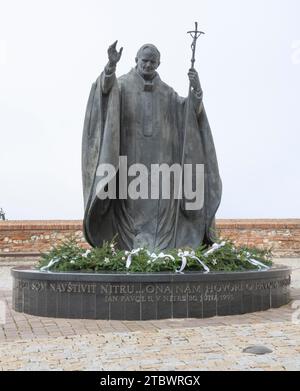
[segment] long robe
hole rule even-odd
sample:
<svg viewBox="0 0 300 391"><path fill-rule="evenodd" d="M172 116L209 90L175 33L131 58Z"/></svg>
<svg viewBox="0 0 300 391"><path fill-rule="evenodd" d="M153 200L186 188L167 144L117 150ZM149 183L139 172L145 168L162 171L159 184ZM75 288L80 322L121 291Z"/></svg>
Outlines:
<svg viewBox="0 0 300 391"><path fill-rule="evenodd" d="M115 237L120 248L129 249L145 246L151 249L163 249L175 247L175 225L177 202L172 191L169 199L165 199L161 196L157 199L111 199L101 200L97 195L101 178L97 173L99 165L108 163L114 166L117 174L115 179L118 184L119 156L127 156L128 167L136 163L144 164L150 170L151 164L168 164L181 163L185 115L188 119L184 162L192 164L204 164L204 203L202 209L194 211L186 210L184 197L180 202L176 247L188 246L194 248L203 243L210 244L214 239L214 218L221 199L221 183L213 140L201 97L191 93L191 103L187 112L187 99L181 98L173 89L163 82L157 73L152 82L146 82L138 73L136 69L132 69L129 73L117 79L114 73L110 75L103 72L92 87L87 107L83 133L82 152L82 169L85 213L84 218L84 232L86 240L94 247L101 246L104 241L108 241ZM133 179L128 177L128 183ZM149 186L152 181L148 178Z"/></svg>

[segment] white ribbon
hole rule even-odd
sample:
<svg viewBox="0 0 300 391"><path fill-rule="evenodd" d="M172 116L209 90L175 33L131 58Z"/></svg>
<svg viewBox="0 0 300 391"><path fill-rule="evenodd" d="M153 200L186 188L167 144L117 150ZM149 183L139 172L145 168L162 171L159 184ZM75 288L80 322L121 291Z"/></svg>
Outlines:
<svg viewBox="0 0 300 391"><path fill-rule="evenodd" d="M212 245L211 249L210 249L203 254L206 258L206 256L211 254L212 253L225 246L226 245L226 241L225 243L224 241L219 244L215 243Z"/></svg>
<svg viewBox="0 0 300 391"><path fill-rule="evenodd" d="M162 258L169 258L174 261L175 261L175 258L170 254L166 254L162 252L157 255L156 253L149 254L152 262L155 262L157 259Z"/></svg>
<svg viewBox="0 0 300 391"><path fill-rule="evenodd" d="M162 252L157 255L156 253L150 253L147 249L147 255L151 258L151 262L155 262L157 259L161 258L165 258L167 257L175 261L175 258L170 254L165 254ZM137 255L143 248L136 248L138 249L134 249L129 252L127 251L126 250L125 255L128 255L126 262L126 268L129 269L131 265L132 261L132 257L133 255Z"/></svg>
<svg viewBox="0 0 300 391"><path fill-rule="evenodd" d="M132 261L132 256L137 254L142 250L144 249L142 248L136 248L138 249L134 249L129 252L127 251L126 250L125 255L128 255L126 262L126 267L128 270L131 265Z"/></svg>
<svg viewBox="0 0 300 391"><path fill-rule="evenodd" d="M181 265L180 269L177 269L176 272L180 273L185 269L187 262L187 257L197 260L202 266L207 274L211 270L197 257L196 257L194 252L185 251L183 252L178 252L178 256L181 257L182 264Z"/></svg>
<svg viewBox="0 0 300 391"><path fill-rule="evenodd" d="M87 258L88 256L91 252L91 250L87 249L85 253L82 254L82 257Z"/></svg>
<svg viewBox="0 0 300 391"><path fill-rule="evenodd" d="M262 263L261 262L251 258L252 259L247 259L249 263L250 263L258 267L260 271L262 269L263 269L267 270L271 268L270 267Z"/></svg>
<svg viewBox="0 0 300 391"><path fill-rule="evenodd" d="M55 258L51 259L49 263L47 263L49 264L40 268L41 271L46 271L51 268L54 264L58 263L61 259L59 258Z"/></svg>

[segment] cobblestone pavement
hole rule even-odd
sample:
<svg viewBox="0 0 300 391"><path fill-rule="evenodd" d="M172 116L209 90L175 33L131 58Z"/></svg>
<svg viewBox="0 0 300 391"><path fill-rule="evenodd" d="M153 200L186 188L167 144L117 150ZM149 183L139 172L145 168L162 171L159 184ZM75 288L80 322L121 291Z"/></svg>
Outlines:
<svg viewBox="0 0 300 391"><path fill-rule="evenodd" d="M0 326L0 370L184 370L300 370L300 312L298 318L295 307L300 297L300 259L297 260L280 260L279 263L287 264L298 270L293 270L292 283L292 303L279 309L243 315L202 319L181 319L137 322L133 321L75 320L36 317L15 312L11 308L11 282L9 267L0 266L0 302L6 302L6 322ZM251 345L263 345L268 347L274 352L261 356L243 353L243 349Z"/></svg>

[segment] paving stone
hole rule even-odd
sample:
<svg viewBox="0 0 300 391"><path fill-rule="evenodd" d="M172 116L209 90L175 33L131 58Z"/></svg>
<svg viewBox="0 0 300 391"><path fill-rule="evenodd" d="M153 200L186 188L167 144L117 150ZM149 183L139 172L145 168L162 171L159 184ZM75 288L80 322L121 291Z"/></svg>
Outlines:
<svg viewBox="0 0 300 391"><path fill-rule="evenodd" d="M10 277L8 271L0 267L0 300L5 300L7 304L7 321L0 329L0 370L151 370L155 371L162 370L300 370L300 340L299 325L292 322L293 310L290 305L268 311L240 316L217 317L209 319L170 319L159 321L132 322L128 321L79 320L47 318L39 318L29 315L14 312L11 308ZM242 352L244 348L251 345L263 345L269 347L274 352L264 356L247 355ZM295 278L293 273L293 282L299 295L300 273Z"/></svg>

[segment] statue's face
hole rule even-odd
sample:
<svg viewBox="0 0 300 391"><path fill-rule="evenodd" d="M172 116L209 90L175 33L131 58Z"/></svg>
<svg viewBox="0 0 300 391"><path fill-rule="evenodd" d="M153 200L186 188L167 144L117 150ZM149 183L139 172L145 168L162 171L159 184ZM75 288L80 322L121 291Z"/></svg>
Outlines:
<svg viewBox="0 0 300 391"><path fill-rule="evenodd" d="M136 60L137 64L137 69L140 74L146 79L150 78L150 79L154 76L155 72L159 65L159 62L157 57L153 51L146 48L146 49L142 51L142 52Z"/></svg>

